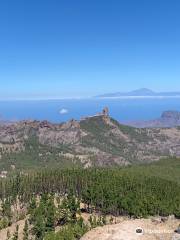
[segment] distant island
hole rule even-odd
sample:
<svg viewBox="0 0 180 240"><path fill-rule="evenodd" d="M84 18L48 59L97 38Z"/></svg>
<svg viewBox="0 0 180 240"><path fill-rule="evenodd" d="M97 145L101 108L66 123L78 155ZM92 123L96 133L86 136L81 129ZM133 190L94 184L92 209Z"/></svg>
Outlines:
<svg viewBox="0 0 180 240"><path fill-rule="evenodd" d="M123 92L109 93L101 95L95 96L95 98L115 98L132 97L180 97L180 92L156 92L146 88L142 88L133 91L127 92Z"/></svg>
<svg viewBox="0 0 180 240"><path fill-rule="evenodd" d="M180 126L180 112L176 111L171 111L165 111L161 114L160 118L152 120L144 121L137 121L125 122L126 125L139 128L169 128L176 127Z"/></svg>

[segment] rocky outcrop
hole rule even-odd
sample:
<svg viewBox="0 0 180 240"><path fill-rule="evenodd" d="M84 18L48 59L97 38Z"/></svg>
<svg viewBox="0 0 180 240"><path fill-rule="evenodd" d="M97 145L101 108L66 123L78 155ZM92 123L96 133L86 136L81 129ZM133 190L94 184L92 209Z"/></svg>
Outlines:
<svg viewBox="0 0 180 240"><path fill-rule="evenodd" d="M108 107L105 107L102 112L103 115L105 116L109 116L109 111Z"/></svg>
<svg viewBox="0 0 180 240"><path fill-rule="evenodd" d="M73 144L77 144L79 143L81 139L85 134L80 128L80 126L79 122L72 119L66 123L63 124L55 127L51 126L51 128L44 127L40 129L39 130L37 135L41 144L46 144L57 147L62 144L73 145Z"/></svg>

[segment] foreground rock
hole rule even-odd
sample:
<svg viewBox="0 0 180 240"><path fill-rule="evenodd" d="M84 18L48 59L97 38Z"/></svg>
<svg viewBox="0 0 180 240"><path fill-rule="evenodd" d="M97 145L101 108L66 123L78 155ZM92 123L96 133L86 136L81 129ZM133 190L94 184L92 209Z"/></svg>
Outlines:
<svg viewBox="0 0 180 240"><path fill-rule="evenodd" d="M83 240L95 240L93 239L100 240L155 240L159 239L166 240L180 240L180 233L179 235L174 233L174 231L180 222L180 221L173 219L175 220L169 220L166 222L161 222L157 223L153 222L149 219L138 219L134 220L130 220L124 221L121 223L113 225L107 225L103 227L99 227L89 232L80 239ZM137 229L142 229L144 233L137 233Z"/></svg>

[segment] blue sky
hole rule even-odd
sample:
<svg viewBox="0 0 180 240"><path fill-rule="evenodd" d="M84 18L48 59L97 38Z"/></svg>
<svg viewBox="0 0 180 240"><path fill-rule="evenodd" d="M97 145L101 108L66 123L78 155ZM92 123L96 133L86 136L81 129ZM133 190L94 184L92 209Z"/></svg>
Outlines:
<svg viewBox="0 0 180 240"><path fill-rule="evenodd" d="M0 2L0 99L20 98L78 97L85 97L108 92L126 91L142 87L146 87L159 91L180 90L180 0L153 0L149 1L141 0L29 0L5 0Z"/></svg>

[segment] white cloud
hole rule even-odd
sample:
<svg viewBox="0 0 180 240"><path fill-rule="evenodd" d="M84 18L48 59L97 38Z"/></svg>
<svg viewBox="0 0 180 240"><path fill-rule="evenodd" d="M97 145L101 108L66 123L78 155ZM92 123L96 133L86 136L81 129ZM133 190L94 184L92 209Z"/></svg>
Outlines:
<svg viewBox="0 0 180 240"><path fill-rule="evenodd" d="M68 109L63 108L58 112L61 114L67 114L68 113Z"/></svg>

